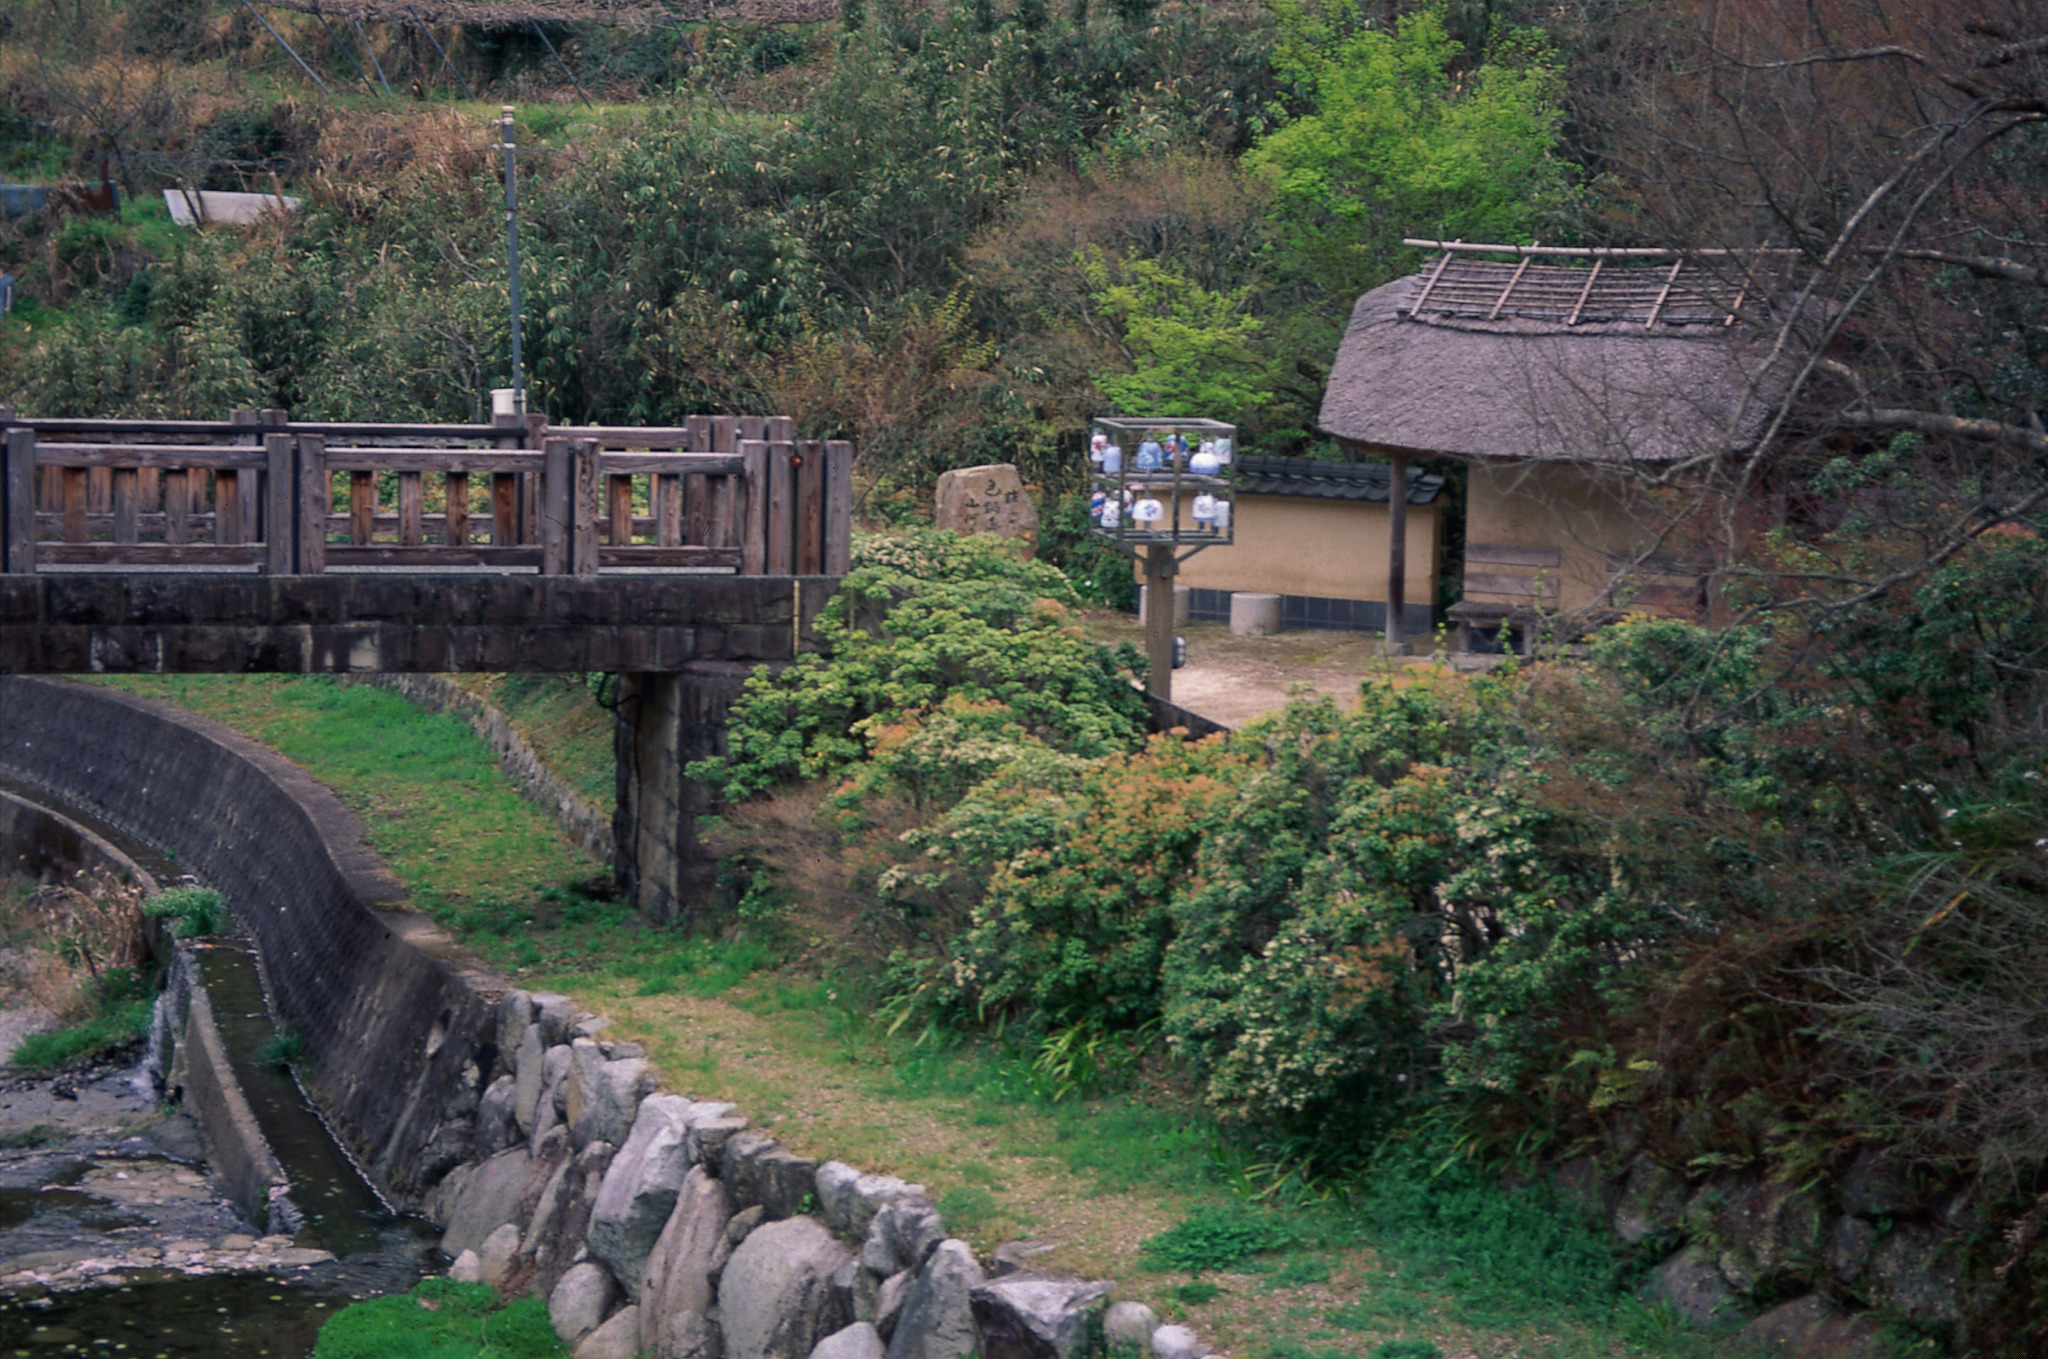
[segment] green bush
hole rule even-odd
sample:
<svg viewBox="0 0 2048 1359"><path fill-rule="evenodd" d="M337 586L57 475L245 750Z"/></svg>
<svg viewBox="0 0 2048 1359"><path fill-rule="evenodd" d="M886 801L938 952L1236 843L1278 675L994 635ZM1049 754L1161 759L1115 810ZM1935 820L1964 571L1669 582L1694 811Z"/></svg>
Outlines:
<svg viewBox="0 0 2048 1359"><path fill-rule="evenodd" d="M1285 1248L1293 1238L1286 1226L1270 1214L1242 1205L1199 1209L1182 1222L1144 1241L1141 1256L1146 1267L1153 1270L1195 1272L1229 1269L1262 1253Z"/></svg>
<svg viewBox="0 0 2048 1359"><path fill-rule="evenodd" d="M224 902L217 892L207 888L189 886L166 889L144 903L143 910L146 917L167 920L174 935L180 939L222 933L228 925L228 916Z"/></svg>

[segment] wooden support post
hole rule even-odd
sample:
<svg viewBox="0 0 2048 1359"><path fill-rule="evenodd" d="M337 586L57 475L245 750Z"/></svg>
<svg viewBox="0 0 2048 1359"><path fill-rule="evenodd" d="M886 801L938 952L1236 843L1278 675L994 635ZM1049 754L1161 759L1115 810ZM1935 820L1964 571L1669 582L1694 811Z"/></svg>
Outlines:
<svg viewBox="0 0 2048 1359"><path fill-rule="evenodd" d="M610 546L617 548L631 546L633 539L633 493L632 476L605 476L607 503L607 535Z"/></svg>
<svg viewBox="0 0 2048 1359"><path fill-rule="evenodd" d="M372 542L376 504L375 474L369 471L355 470L350 472L350 543L355 546L367 546Z"/></svg>
<svg viewBox="0 0 2048 1359"><path fill-rule="evenodd" d="M739 446L745 469L741 480L739 514L740 520L741 574L752 576L766 574L767 536L768 445L763 441L748 441Z"/></svg>
<svg viewBox="0 0 2048 1359"><path fill-rule="evenodd" d="M825 455L821 441L801 441L796 446L796 521L797 547L795 574L816 575L824 571L825 517Z"/></svg>
<svg viewBox="0 0 2048 1359"><path fill-rule="evenodd" d="M62 483L63 487L63 541L67 543L84 543L87 539L89 486L87 469L67 467L63 469Z"/></svg>
<svg viewBox="0 0 2048 1359"><path fill-rule="evenodd" d="M573 466L573 539L571 549L571 570L578 577L595 577L599 572L598 524L602 514L603 491L598 444L593 439L573 440L571 455Z"/></svg>
<svg viewBox="0 0 2048 1359"><path fill-rule="evenodd" d="M399 544L404 547L417 547L422 545L424 537L423 473L415 471L401 471L398 475Z"/></svg>
<svg viewBox="0 0 2048 1359"><path fill-rule="evenodd" d="M190 481L195 475L204 475L185 469L171 469L164 472L165 543L174 545L187 543L189 539L189 523L193 497Z"/></svg>
<svg viewBox="0 0 2048 1359"><path fill-rule="evenodd" d="M674 547L682 544L682 478L674 475L662 475L651 478L653 498L652 512L656 525L656 542L663 547Z"/></svg>
<svg viewBox="0 0 2048 1359"><path fill-rule="evenodd" d="M1145 568L1147 599L1145 627L1149 691L1164 701L1171 702L1174 610L1173 601L1173 579L1178 569L1171 544L1152 544L1145 547Z"/></svg>
<svg viewBox="0 0 2048 1359"><path fill-rule="evenodd" d="M825 443L827 473L825 527L826 534L824 572L829 575L844 576L851 568L852 480L854 449L850 441L834 440Z"/></svg>
<svg viewBox="0 0 2048 1359"><path fill-rule="evenodd" d="M313 575L324 573L326 539L332 502L332 485L325 458L323 437L316 435L302 435L296 440L299 501L296 568L299 574Z"/></svg>
<svg viewBox="0 0 2048 1359"><path fill-rule="evenodd" d="M263 540L266 546L265 571L273 575L291 575L295 570L294 531L297 517L294 512L296 481L294 474L295 438L286 432L266 436L265 447L267 458L263 522Z"/></svg>
<svg viewBox="0 0 2048 1359"><path fill-rule="evenodd" d="M794 528L794 467L795 447L794 443L770 441L768 447L767 561L766 573L772 575L796 575Z"/></svg>
<svg viewBox="0 0 2048 1359"><path fill-rule="evenodd" d="M469 480L467 472L450 472L445 475L444 490L445 525L443 540L448 547L460 547L468 544Z"/></svg>
<svg viewBox="0 0 2048 1359"><path fill-rule="evenodd" d="M1389 479L1389 531L1388 595L1385 630L1385 648L1389 655L1405 654L1407 648L1403 636L1405 593L1408 492L1406 471L1407 461L1405 454L1396 453L1390 456Z"/></svg>
<svg viewBox="0 0 2048 1359"><path fill-rule="evenodd" d="M138 541L138 517L140 493L138 468L116 468L112 470L111 490L114 525L114 542L132 545Z"/></svg>
<svg viewBox="0 0 2048 1359"><path fill-rule="evenodd" d="M571 504L573 500L571 445L567 438L549 438L544 441L544 469L541 479L542 514L541 521L542 573L548 575L566 575L569 570Z"/></svg>
<svg viewBox="0 0 2048 1359"><path fill-rule="evenodd" d="M276 492L268 483L270 475L268 470L261 473L253 473L244 478L242 485L246 524L250 532L245 535L245 541L270 542L272 523L270 515ZM259 414L261 424L283 433L290 422L290 411L279 408L265 408ZM288 491L285 502L289 505L291 497Z"/></svg>
<svg viewBox="0 0 2048 1359"><path fill-rule="evenodd" d="M4 544L4 560L0 560L0 570L13 574L30 574L36 571L35 534L35 434L32 429L8 429L5 441L4 476L0 476L0 507L4 507L4 524L0 524L0 544Z"/></svg>

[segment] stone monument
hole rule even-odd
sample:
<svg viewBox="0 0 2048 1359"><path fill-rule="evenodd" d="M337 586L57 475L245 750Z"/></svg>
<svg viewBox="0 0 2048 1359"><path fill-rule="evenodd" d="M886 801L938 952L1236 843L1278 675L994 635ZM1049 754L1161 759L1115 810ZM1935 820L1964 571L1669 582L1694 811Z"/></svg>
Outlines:
<svg viewBox="0 0 2048 1359"><path fill-rule="evenodd" d="M1019 542L1026 560L1035 554L1039 528L1036 507L1012 464L993 464L949 470L939 477L936 494L936 526L965 534L990 533Z"/></svg>

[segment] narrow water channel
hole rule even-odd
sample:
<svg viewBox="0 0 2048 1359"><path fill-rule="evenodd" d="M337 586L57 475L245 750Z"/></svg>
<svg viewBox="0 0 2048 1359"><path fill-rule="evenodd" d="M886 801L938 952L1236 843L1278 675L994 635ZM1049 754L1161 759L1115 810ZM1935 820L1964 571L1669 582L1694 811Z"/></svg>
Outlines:
<svg viewBox="0 0 2048 1359"><path fill-rule="evenodd" d="M292 1184L292 1199L304 1218L290 1246L332 1253L333 1260L283 1266L268 1274L200 1272L182 1248L262 1237L265 1224L240 1223L220 1204L219 1233L208 1238L189 1227L162 1227L148 1202L119 1202L89 1191L112 1176L124 1182L179 1169L145 1146L147 1136L94 1146L89 1137L51 1148L42 1182L0 1189L0 1230L18 1255L37 1245L119 1246L129 1255L155 1231L162 1263L154 1268L123 1267L106 1277L119 1283L70 1292L0 1297L0 1356L118 1355L123 1359L248 1356L300 1359L310 1354L319 1327L334 1310L357 1298L406 1289L436 1266L434 1231L426 1222L392 1212L333 1137L287 1068L261 1060L276 1031L265 1005L258 967L246 942L224 940L200 953L201 968L228 1056L259 1123ZM176 868L126 837L108 835L152 871L175 880ZM136 1072L109 1071L91 1080L109 1091L134 1084ZM40 792L35 800L106 833L109 829ZM0 1243L0 1274L9 1271L6 1243Z"/></svg>

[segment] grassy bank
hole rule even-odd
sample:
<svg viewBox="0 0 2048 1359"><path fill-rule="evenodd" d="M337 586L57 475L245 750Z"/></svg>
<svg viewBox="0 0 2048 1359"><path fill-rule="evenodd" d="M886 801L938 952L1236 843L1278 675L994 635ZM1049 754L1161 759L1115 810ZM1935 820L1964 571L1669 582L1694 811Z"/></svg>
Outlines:
<svg viewBox="0 0 2048 1359"><path fill-rule="evenodd" d="M525 986L566 991L646 1045L669 1088L732 1101L796 1149L919 1180L937 1196L952 1226L982 1249L1023 1236L1051 1244L1048 1267L1105 1279L1245 1359L1305 1359L1378 1353L1513 1356L1729 1354L1728 1344L1690 1336L1615 1291L1620 1263L1606 1242L1533 1187L1510 1193L1489 1177L1392 1154L1353 1193L1308 1192L1277 1177L1263 1155L1238 1151L1170 1080L1142 1069L1093 1097L1060 1099L1060 1074L1007 1045L887 1034L873 1020L875 996L858 977L796 961L772 939L688 939L642 926L592 888L600 869L522 801L460 719L424 713L382 691L322 679L186 677L109 681L199 710L274 746L329 784L364 818L371 839L426 908Z"/></svg>

